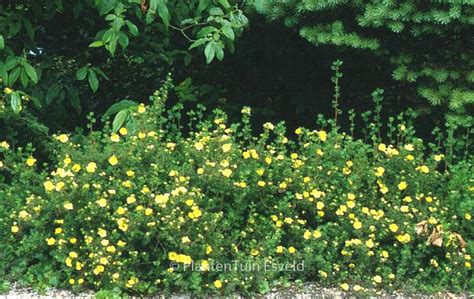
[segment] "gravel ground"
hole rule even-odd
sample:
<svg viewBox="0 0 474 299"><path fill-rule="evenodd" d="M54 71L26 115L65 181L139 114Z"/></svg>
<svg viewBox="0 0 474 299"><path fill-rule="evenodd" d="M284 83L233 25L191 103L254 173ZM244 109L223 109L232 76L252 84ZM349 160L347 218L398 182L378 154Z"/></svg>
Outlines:
<svg viewBox="0 0 474 299"><path fill-rule="evenodd" d="M322 288L314 284L309 283L299 287L292 287L282 290L275 290L264 296L258 296L257 299L295 299L318 298L361 298L358 296L343 292L339 289L333 288ZM70 291L53 289L49 290L44 294L39 293L30 288L21 288L13 284L11 288L7 294L0 294L0 299L34 299L38 298L45 299L61 298L88 299L94 298L94 292L78 294L74 294ZM368 296L365 298L387 298L402 299L406 298L427 299L436 299L440 298L455 299L463 299L474 298L474 294L460 294L442 293L434 295L412 294L409 295L400 293L386 293L380 292L373 296ZM146 297L152 299L170 298L173 299L190 299L194 297L187 295L176 295L169 297L162 296ZM236 295L231 298L237 299L245 298ZM211 298L219 298L217 297L208 297Z"/></svg>

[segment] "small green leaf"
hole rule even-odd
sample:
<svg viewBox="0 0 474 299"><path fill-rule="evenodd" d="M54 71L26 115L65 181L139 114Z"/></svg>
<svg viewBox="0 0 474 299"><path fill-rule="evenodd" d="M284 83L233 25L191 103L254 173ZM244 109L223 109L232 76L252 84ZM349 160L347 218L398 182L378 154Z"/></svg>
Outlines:
<svg viewBox="0 0 474 299"><path fill-rule="evenodd" d="M88 72L88 81L92 91L95 93L97 91L99 84L99 82L96 74L93 70L89 69Z"/></svg>
<svg viewBox="0 0 474 299"><path fill-rule="evenodd" d="M25 63L24 65L24 69L29 78L36 84L38 82L38 78L37 73L34 67L28 63Z"/></svg>
<svg viewBox="0 0 474 299"><path fill-rule="evenodd" d="M0 50L4 48L5 46L5 44L4 39L2 35L0 35Z"/></svg>
<svg viewBox="0 0 474 299"><path fill-rule="evenodd" d="M104 45L104 42L102 41L95 41L88 46L91 48L95 48L100 47Z"/></svg>

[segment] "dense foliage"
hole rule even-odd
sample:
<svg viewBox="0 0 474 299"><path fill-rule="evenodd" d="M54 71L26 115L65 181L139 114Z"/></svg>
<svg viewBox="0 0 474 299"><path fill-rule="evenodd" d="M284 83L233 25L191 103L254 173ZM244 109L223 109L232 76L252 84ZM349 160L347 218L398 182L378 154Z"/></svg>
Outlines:
<svg viewBox="0 0 474 299"><path fill-rule="evenodd" d="M13 150L5 140L0 143L0 170L4 175L0 180L0 229L2 258L0 262L1 277L41 287L56 286L78 290L89 288L144 294L160 292L190 292L194 294L265 293L273 286L285 286L292 281L315 281L360 294L385 289L403 289L407 291L474 291L474 282L472 277L473 233L471 214L474 209L474 171L472 156L454 155L453 149L463 149L466 143L447 137L439 144L428 145L415 137L409 114L388 123L387 144L381 141L382 120L375 114L367 122L365 142L338 131L333 121L327 122L321 119L319 130L296 129L297 140L289 141L284 123L265 123L261 135L254 134L250 125L251 108L243 107L241 123L228 124L225 113L216 109L209 119L203 115L205 107L189 112L186 122L179 106L169 110L162 108L168 92L166 87L153 95L151 107L141 104L133 108L134 127L120 127L116 134L109 125L102 131L92 131L88 136L59 134L51 140L55 155L54 162L48 165L37 160L33 147ZM225 272L216 268L227 263L236 267ZM295 266L304 263L304 270Z"/></svg>
<svg viewBox="0 0 474 299"><path fill-rule="evenodd" d="M316 46L331 46L359 51L368 51L383 57L392 64L392 75L395 80L404 81L414 84L419 94L433 105L443 105L450 108L450 116L458 122L468 126L473 124L472 116L474 101L474 91L473 52L467 49L474 48L474 40L472 36L472 27L474 23L474 3L470 1L428 1L424 3L416 1L346 1L334 0L306 1L254 0L255 6L258 11L272 20L282 20L286 26L297 28L301 36Z"/></svg>
<svg viewBox="0 0 474 299"><path fill-rule="evenodd" d="M146 86L156 86L169 67L188 65L196 54L196 48L200 48L209 64L214 58L222 61L225 48L232 52L234 48L234 39L241 34L248 21L236 3L230 3L226 0L165 1L161 0L106 0L56 1L50 0L28 1L0 1L0 84L7 88L7 96L0 100L0 106L6 105L17 113L27 106L38 111L43 120L51 126L60 128L71 123L71 118L79 118L74 124L80 124L80 119L91 110L100 110L113 104L115 100L131 95L144 97L154 90L146 90ZM143 94L137 93L137 86L145 89ZM106 90L98 90L103 84ZM71 111L75 111L77 116L71 115Z"/></svg>

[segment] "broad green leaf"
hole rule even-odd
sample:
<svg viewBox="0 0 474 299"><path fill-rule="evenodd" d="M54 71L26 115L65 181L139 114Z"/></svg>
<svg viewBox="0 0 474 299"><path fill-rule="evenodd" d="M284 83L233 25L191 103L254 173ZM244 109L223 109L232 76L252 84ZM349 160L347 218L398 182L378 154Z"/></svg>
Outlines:
<svg viewBox="0 0 474 299"><path fill-rule="evenodd" d="M160 1L158 4L158 14L162 20L166 27L168 27L170 22L170 16L169 11L166 4L165 3Z"/></svg>
<svg viewBox="0 0 474 299"><path fill-rule="evenodd" d="M149 11L150 9L152 12L156 12L157 10L158 5L159 1L160 0L150 0L149 4L150 3Z"/></svg>
<svg viewBox="0 0 474 299"><path fill-rule="evenodd" d="M208 26L203 28L197 33L197 37L199 38L203 38L207 36L207 35L217 31L217 28L216 28L212 26Z"/></svg>
<svg viewBox="0 0 474 299"><path fill-rule="evenodd" d="M216 47L214 42L209 42L206 46L204 51L206 59L207 64L209 64L214 59L215 55Z"/></svg>
<svg viewBox="0 0 474 299"><path fill-rule="evenodd" d="M38 78L37 73L34 67L28 63L25 63L24 65L24 69L29 78L36 84L38 82Z"/></svg>
<svg viewBox="0 0 474 299"><path fill-rule="evenodd" d="M1 61L0 63L0 78L2 78L4 82L8 82L8 73L5 66Z"/></svg>
<svg viewBox="0 0 474 299"><path fill-rule="evenodd" d="M129 100L123 100L121 101L116 103L109 107L109 109L105 112L104 116L109 116L117 113L122 110L127 109L131 107L134 107L139 105L137 102Z"/></svg>
<svg viewBox="0 0 474 299"><path fill-rule="evenodd" d="M21 69L20 67L15 67L9 74L9 80L8 84L9 86L13 86L17 80L20 75Z"/></svg>
<svg viewBox="0 0 474 299"><path fill-rule="evenodd" d="M130 21L128 21L127 19L126 24L129 29L131 35L136 37L137 36L139 35L139 31L137 26Z"/></svg>
<svg viewBox="0 0 474 299"><path fill-rule="evenodd" d="M190 47L189 48L190 51L192 49L198 47L204 44L205 44L206 40L207 39L201 38L203 39L199 39L192 43Z"/></svg>
<svg viewBox="0 0 474 299"><path fill-rule="evenodd" d="M223 26L222 29L223 34L232 41L235 39L235 35L233 30L231 26L225 25L227 26Z"/></svg>
<svg viewBox="0 0 474 299"><path fill-rule="evenodd" d="M222 42L219 44L215 44L215 53L218 60L222 61L224 57L223 45Z"/></svg>
<svg viewBox="0 0 474 299"><path fill-rule="evenodd" d="M0 35L0 50L4 48L5 46L5 44L4 39L2 35Z"/></svg>
<svg viewBox="0 0 474 299"><path fill-rule="evenodd" d="M31 23L27 18L23 18L23 27L24 27L26 32L27 32L28 37L33 41L35 37L35 31L32 24Z"/></svg>
<svg viewBox="0 0 474 299"><path fill-rule="evenodd" d="M96 74L93 70L89 69L88 72L88 81L92 91L95 93L97 91L99 84L99 82Z"/></svg>
<svg viewBox="0 0 474 299"><path fill-rule="evenodd" d="M229 9L231 6L227 0L218 0L218 3L222 5L225 9Z"/></svg>
<svg viewBox="0 0 474 299"><path fill-rule="evenodd" d="M23 87L27 87L29 82L29 79L27 74L25 70L26 69L21 69L20 76L20 81Z"/></svg>
<svg viewBox="0 0 474 299"><path fill-rule="evenodd" d="M87 66L85 66L81 68L76 72L76 79L81 81L85 79L87 75L89 67Z"/></svg>
<svg viewBox="0 0 474 299"><path fill-rule="evenodd" d="M77 114L80 114L81 111L81 107L79 95L78 90L70 86L66 86L66 88L68 96L69 101L75 110Z"/></svg>
<svg viewBox="0 0 474 299"><path fill-rule="evenodd" d="M197 7L198 14L200 14L207 9L210 4L211 4L211 0L200 0L199 2L198 9Z"/></svg>
<svg viewBox="0 0 474 299"><path fill-rule="evenodd" d="M13 92L11 95L11 107L14 112L18 114L21 110L21 99L20 95L16 92Z"/></svg>
<svg viewBox="0 0 474 299"><path fill-rule="evenodd" d="M112 128L113 132L117 132L123 125L125 121L129 115L129 110L125 109L126 110L122 110L117 113L113 121Z"/></svg>
<svg viewBox="0 0 474 299"><path fill-rule="evenodd" d="M49 106L53 100L53 99L57 98L60 92L61 92L62 86L59 84L54 84L48 88L46 95L46 106Z"/></svg>

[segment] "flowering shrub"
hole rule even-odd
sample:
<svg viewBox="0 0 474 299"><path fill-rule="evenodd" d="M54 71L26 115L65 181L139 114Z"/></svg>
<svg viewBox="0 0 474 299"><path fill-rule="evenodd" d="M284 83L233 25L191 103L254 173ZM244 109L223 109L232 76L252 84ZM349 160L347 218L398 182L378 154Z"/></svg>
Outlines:
<svg viewBox="0 0 474 299"><path fill-rule="evenodd" d="M43 287L52 286L78 289L89 288L106 290L119 289L127 293L188 292L195 294L264 293L274 286L285 286L291 281L317 281L323 285L336 285L346 291L365 292L369 289L395 289L433 291L449 289L455 291L473 290L471 257L473 253L473 227L470 213L474 210L474 169L471 156L456 165L448 163L448 153L429 151L421 140L414 138L412 130L402 118L394 131L397 140L391 144L380 143L374 133L375 144L363 142L329 127L320 130L296 129L297 141L288 140L284 124L264 124L262 133L254 137L250 124L250 109L244 107L242 122L228 125L225 113L215 111L211 120L204 119L202 109L188 114L189 132L184 134L180 109L162 110L164 93L154 96L151 106L139 105L133 115L133 124L114 133L108 126L101 132L93 131L87 136L61 134L53 137L52 144L57 161L48 165L39 163L31 147L12 150L6 141L0 142L0 195L1 277ZM228 271L219 270L215 265L225 263L239 266ZM291 268L294 263L305 266Z"/></svg>

